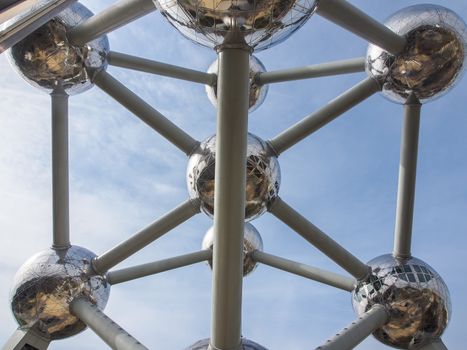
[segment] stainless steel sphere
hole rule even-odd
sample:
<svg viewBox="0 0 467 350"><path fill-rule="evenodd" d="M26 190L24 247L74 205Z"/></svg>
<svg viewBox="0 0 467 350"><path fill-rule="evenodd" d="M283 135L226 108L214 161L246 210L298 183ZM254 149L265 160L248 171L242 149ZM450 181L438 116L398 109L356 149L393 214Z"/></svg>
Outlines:
<svg viewBox="0 0 467 350"><path fill-rule="evenodd" d="M257 51L265 49L283 41L303 25L316 9L317 0L210 0L181 0L177 1L167 0L153 0L163 15L179 32L189 39L201 45L213 48L223 44L245 43Z"/></svg>
<svg viewBox="0 0 467 350"><path fill-rule="evenodd" d="M261 236L258 231L254 226L247 222L246 222L244 226L244 233L243 250L244 254L243 277L249 274L256 268L257 264L248 254L256 250L263 251L263 242ZM202 245L202 249L213 249L214 241L214 227L211 227L206 233L203 239ZM208 261L208 262L212 269L212 261Z"/></svg>
<svg viewBox="0 0 467 350"><path fill-rule="evenodd" d="M266 70L264 66L260 60L251 54L250 59L250 73L249 75L250 79L249 102L249 111L250 113L256 110L264 101L266 97L268 90L268 85L258 85L254 80L254 76L258 73L265 72ZM211 103L217 108L217 86L206 85L206 92ZM216 59L211 65L208 69L208 73L218 74L218 60Z"/></svg>
<svg viewBox="0 0 467 350"><path fill-rule="evenodd" d="M396 33L406 38L407 42L405 49L396 56L389 53L375 45L371 44L367 50L366 69L368 74L381 82L384 96L395 102L404 103L410 94L414 93L422 103L438 97L450 89L454 84L463 70L467 47L467 28L465 23L457 14L446 8L435 5L422 4L405 8L391 16L385 24Z"/></svg>
<svg viewBox="0 0 467 350"><path fill-rule="evenodd" d="M245 218L247 221L258 217L266 211L277 197L280 185L280 168L277 158L272 152L267 144L258 137L252 134L248 134L247 158L246 189ZM216 136L214 135L203 141L191 155L188 162L187 171L187 184L190 198L201 200L201 208L208 216L213 217L214 211L214 192Z"/></svg>
<svg viewBox="0 0 467 350"><path fill-rule="evenodd" d="M85 297L101 309L105 308L109 295L110 287L102 276L90 276L86 273L90 270L91 261L96 255L86 249L78 246L73 246L65 250L48 249L33 256L19 269L15 276L11 296L11 306L14 316L21 327L34 327L40 335L51 340L66 338L77 334L86 328L85 324L69 312L69 304L75 297Z"/></svg>
<svg viewBox="0 0 467 350"><path fill-rule="evenodd" d="M244 350L267 350L267 349L260 345L252 341L245 338L242 338L242 345L241 349ZM186 348L185 350L207 350L209 346L210 339L208 338L199 341L192 345Z"/></svg>
<svg viewBox="0 0 467 350"><path fill-rule="evenodd" d="M359 316L376 304L381 304L386 307L389 314L389 321L383 326L372 333L379 341L393 347L407 349L431 339L440 337L447 326L451 313L450 295L447 287L442 279L434 269L424 262L416 258L399 260L388 254L372 260L367 264L372 267L372 275L365 281L359 282L352 294L352 301L354 309Z"/></svg>
<svg viewBox="0 0 467 350"><path fill-rule="evenodd" d="M91 76L92 72L107 68L107 55L109 51L109 44L106 36L94 40L83 46L75 46L68 40L67 31L93 15L87 8L78 3L74 3L53 19L13 46L8 52L10 63L28 83L49 93L61 82L66 92L71 95L80 93L92 87Z"/></svg>

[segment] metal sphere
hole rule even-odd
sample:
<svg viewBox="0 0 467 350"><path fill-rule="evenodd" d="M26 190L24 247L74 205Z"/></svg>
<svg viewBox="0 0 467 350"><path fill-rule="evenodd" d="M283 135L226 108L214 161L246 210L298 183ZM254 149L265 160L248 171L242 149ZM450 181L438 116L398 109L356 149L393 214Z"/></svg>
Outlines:
<svg viewBox="0 0 467 350"><path fill-rule="evenodd" d="M243 277L249 274L257 267L257 262L252 259L249 254L256 250L263 251L263 242L261 236L256 228L250 223L246 222L244 226L244 233L243 250L244 256L243 273ZM214 238L214 227L211 227L206 233L203 239L202 245L202 249L206 250L209 249L213 250ZM209 260L208 264L212 267L212 260Z"/></svg>
<svg viewBox="0 0 467 350"><path fill-rule="evenodd" d="M67 36L67 31L93 15L91 11L79 3L74 3L51 20L15 45L9 51L8 56L11 64L28 83L49 93L61 82L68 95L77 94L92 88L91 76L92 72L107 68L107 55L109 51L109 45L107 37L103 36L90 42L83 46L76 46L71 44Z"/></svg>
<svg viewBox="0 0 467 350"><path fill-rule="evenodd" d="M424 262L416 258L400 260L388 254L372 260L367 264L372 268L372 274L367 280L359 282L352 294L352 301L354 309L359 316L376 304L380 304L386 307L390 318L387 323L372 334L383 343L397 348L408 349L425 342L427 340L440 337L448 324L451 313L450 295L447 287L442 279L434 269Z"/></svg>
<svg viewBox="0 0 467 350"><path fill-rule="evenodd" d="M404 103L409 95L414 93L422 103L429 101L445 93L453 86L463 70L465 58L467 51L467 27L465 23L457 14L446 8L436 5L423 4L405 8L392 15L385 24L396 33L406 38L407 43L403 51L397 55L393 55L375 45L371 44L367 50L366 69L368 74L378 80L382 85L383 95L395 102Z"/></svg>
<svg viewBox="0 0 467 350"><path fill-rule="evenodd" d="M94 254L86 249L76 245L64 250L48 249L33 256L19 269L15 276L13 287L11 291L11 306L14 316L21 327L34 327L38 333L47 339L53 340L65 338L78 334L86 328L85 324L69 312L69 304L75 297L85 297L101 309L105 308L109 295L110 287L102 276L88 274Z"/></svg>
<svg viewBox="0 0 467 350"><path fill-rule="evenodd" d="M241 349L244 350L267 350L266 348L252 341L242 337L242 344ZM208 338L199 341L188 347L184 350L208 350L210 344L210 339Z"/></svg>
<svg viewBox="0 0 467 350"><path fill-rule="evenodd" d="M163 15L179 32L192 41L201 45L213 48L223 44L238 44L245 43L257 51L263 50L283 41L303 25L306 21L315 11L317 4L317 0L254 0L250 1L240 0L215 0L211 1L201 0L181 0L177 1L165 0L153 0Z"/></svg>
<svg viewBox="0 0 467 350"><path fill-rule="evenodd" d="M265 67L259 59L251 54L249 62L250 62L250 70L249 79L250 83L249 96L249 111L250 113L256 110L264 101L267 95L268 89L268 85L258 85L254 80L255 75L266 71ZM206 92L211 103L217 108L217 86L206 85ZM218 60L216 59L211 65L208 70L208 73L218 74Z"/></svg>
<svg viewBox="0 0 467 350"><path fill-rule="evenodd" d="M245 220L249 221L262 215L270 206L277 197L280 185L280 168L277 158L266 143L258 137L252 134L248 134L247 158ZM190 198L201 200L201 208L208 216L213 217L214 211L214 192L216 135L214 135L204 141L194 150L189 159L187 169L187 184Z"/></svg>

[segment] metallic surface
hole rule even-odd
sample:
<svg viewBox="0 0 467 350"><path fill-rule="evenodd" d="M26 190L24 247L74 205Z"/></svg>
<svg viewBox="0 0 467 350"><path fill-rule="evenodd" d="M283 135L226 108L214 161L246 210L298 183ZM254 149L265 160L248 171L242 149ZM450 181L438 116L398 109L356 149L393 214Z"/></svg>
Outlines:
<svg viewBox="0 0 467 350"><path fill-rule="evenodd" d="M27 36L46 23L77 0L56 0L52 1L36 0L26 0L24 1L16 1L16 4L0 12L0 23L2 24L0 30L0 54Z"/></svg>
<svg viewBox="0 0 467 350"><path fill-rule="evenodd" d="M360 280L366 278L369 274L369 267L344 248L301 215L279 197L274 202L270 209L271 213L322 252L357 279Z"/></svg>
<svg viewBox="0 0 467 350"><path fill-rule="evenodd" d="M377 304L361 315L356 320L339 332L331 339L321 346L315 349L317 350L349 350L353 349L377 329L385 324L388 318L388 314L384 306Z"/></svg>
<svg viewBox="0 0 467 350"><path fill-rule="evenodd" d="M75 45L81 46L101 36L117 29L122 26L131 22L143 16L156 10L156 8L152 0L119 0L101 12L84 21L70 31L68 36L71 42Z"/></svg>
<svg viewBox="0 0 467 350"><path fill-rule="evenodd" d="M178 268L204 261L212 259L212 250L208 249L202 251L191 253L149 263L111 271L107 273L106 278L107 282L112 285L125 282L132 280Z"/></svg>
<svg viewBox="0 0 467 350"><path fill-rule="evenodd" d="M401 51L405 44L405 39L392 31L385 26L366 14L346 0L320 0L318 3L317 14L324 17L329 20L380 47L385 48L388 52L397 53Z"/></svg>
<svg viewBox="0 0 467 350"><path fill-rule="evenodd" d="M11 48L8 55L11 64L28 83L50 93L60 80L67 94L72 95L85 91L92 87L90 71L104 70L107 66L106 57L109 50L109 45L106 37L102 37L91 42L84 46L75 46L70 43L67 37L67 32L73 27L93 15L88 9L79 3L75 3Z"/></svg>
<svg viewBox="0 0 467 350"><path fill-rule="evenodd" d="M344 290L350 292L354 290L357 280L347 277L328 271L286 259L263 252L259 250L255 250L250 255L252 260L273 267L322 283Z"/></svg>
<svg viewBox="0 0 467 350"><path fill-rule="evenodd" d="M149 350L107 316L95 305L84 298L77 298L70 303L70 311L87 325L103 340L114 350Z"/></svg>
<svg viewBox="0 0 467 350"><path fill-rule="evenodd" d="M395 227L393 256L400 258L410 258L411 254L412 229L414 208L417 167L418 149L420 122L421 104L414 95L410 95L405 105L401 140L399 172L397 201Z"/></svg>
<svg viewBox="0 0 467 350"><path fill-rule="evenodd" d="M239 36L239 40L244 42L256 51L266 49L286 39L305 23L315 10L317 0L254 0L250 1L232 0L183 0L179 1L165 0L154 0L163 15L179 32L189 39L201 45L213 48L223 44L227 37L233 33Z"/></svg>
<svg viewBox="0 0 467 350"><path fill-rule="evenodd" d="M278 159L273 154L266 143L258 137L249 133L248 135L247 158L245 220L251 220L258 217L268 210L271 204L278 195L280 184L280 169ZM214 135L202 142L195 150L190 157L187 168L187 182L190 198L199 198L201 202L201 208L208 216L213 217L214 211L214 191L216 147L216 136Z"/></svg>
<svg viewBox="0 0 467 350"><path fill-rule="evenodd" d="M372 268L372 273L369 278L359 283L352 294L352 303L357 314L361 315L377 304L383 305L389 313L389 318L387 323L373 333L377 339L387 345L403 349L408 349L428 340L440 337L447 326L451 313L450 295L445 283L432 267L417 258L403 259L397 259L388 254L375 258L368 263Z"/></svg>
<svg viewBox="0 0 467 350"><path fill-rule="evenodd" d="M187 200L134 235L96 258L92 260L93 269L100 274L104 274L111 268L145 247L171 230L195 215L199 212L199 203Z"/></svg>
<svg viewBox="0 0 467 350"><path fill-rule="evenodd" d="M41 336L52 340L65 338L75 335L85 329L85 324L70 313L69 304L75 297L83 297L95 304L100 308L104 308L109 297L110 287L102 276L92 276L87 274L91 267L91 260L96 256L86 249L78 246L73 246L68 249L58 250L50 249L40 252L29 259L19 270L16 274L11 292L11 307L18 324L22 327L33 327Z"/></svg>
<svg viewBox="0 0 467 350"><path fill-rule="evenodd" d="M252 341L245 338L242 338L242 344L240 348L240 350L267 350L267 349L260 345ZM186 348L185 350L217 350L210 347L209 346L209 339L203 339Z"/></svg>
<svg viewBox="0 0 467 350"><path fill-rule="evenodd" d="M330 62L307 66L267 72L261 72L257 73L254 80L259 85L289 81L321 77L336 75L353 73L365 71L365 58L357 58Z"/></svg>
<svg viewBox="0 0 467 350"><path fill-rule="evenodd" d="M437 5L424 4L408 7L397 12L387 20L386 25L398 34L405 36L407 43L406 47L398 55L393 55L375 45L370 45L367 52L366 68L368 75L374 77L382 84L383 94L392 101L403 103L412 92L423 103L429 101L443 94L453 86L463 70L467 48L467 27L463 20L456 14L450 10Z"/></svg>
<svg viewBox="0 0 467 350"><path fill-rule="evenodd" d="M215 166L215 202L213 260L211 314L211 347L219 349L239 350L241 346L242 324L243 266L243 235L245 219L245 199L247 160L248 128L249 51L244 48L222 48L218 55L219 59L218 94L217 125L216 131L217 139L215 150L218 157Z"/></svg>
<svg viewBox="0 0 467 350"><path fill-rule="evenodd" d="M250 113L256 110L264 101L267 95L268 89L267 85L262 86L258 84L254 78L259 73L266 72L266 69L260 60L251 54L250 59L250 72L249 76L250 80L249 95L249 111ZM206 92L211 103L217 108L217 84L212 85L206 85ZM207 74L218 74L218 60L215 60L208 69Z"/></svg>
<svg viewBox="0 0 467 350"><path fill-rule="evenodd" d="M254 251L263 251L263 242L261 236L258 231L254 226L249 223L245 223L244 228L243 252L244 256L243 263L243 277L249 274L257 267L257 262L253 260L250 254ZM214 227L211 227L206 233L203 239L202 244L202 249L213 249L214 241ZM212 259L208 261L208 262L212 269Z"/></svg>
<svg viewBox="0 0 467 350"><path fill-rule="evenodd" d="M67 248L70 246L69 227L69 169L68 146L68 96L60 85L55 88L51 94L52 126L52 194L53 216L53 247L59 249Z"/></svg>
<svg viewBox="0 0 467 350"><path fill-rule="evenodd" d="M194 139L188 134L130 90L111 75L102 69L94 77L93 82L101 89L153 129L160 134L186 154L189 155L198 146L199 142Z"/></svg>
<svg viewBox="0 0 467 350"><path fill-rule="evenodd" d="M273 149L276 154L280 154L308 136L361 102L373 95L381 89L379 85L373 78L367 78L331 101L321 108L313 113L307 116L272 139L268 143Z"/></svg>
<svg viewBox="0 0 467 350"><path fill-rule="evenodd" d="M108 56L109 65L155 74L194 82L211 86L216 84L217 78L217 68L216 70L216 74L211 74L168 64L125 54L117 52L111 51Z"/></svg>

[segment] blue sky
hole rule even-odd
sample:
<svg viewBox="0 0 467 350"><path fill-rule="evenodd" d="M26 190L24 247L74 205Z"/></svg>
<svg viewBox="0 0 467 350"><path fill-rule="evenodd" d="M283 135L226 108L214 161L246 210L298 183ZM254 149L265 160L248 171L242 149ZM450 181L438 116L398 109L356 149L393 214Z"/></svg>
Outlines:
<svg viewBox="0 0 467 350"><path fill-rule="evenodd" d="M96 87L70 99L70 175L71 241L100 254L151 222L187 198L185 179L187 157ZM282 170L281 197L363 261L392 251L402 108L379 95L375 95L283 154L279 159ZM449 349L462 349L465 343L464 320L467 290L465 253L467 225L467 156L466 79L462 79L449 94L424 106L422 112L412 254L433 266L443 277L451 292L453 311L451 322L443 338ZM0 61L2 76L0 126L0 227L3 239L0 248L0 343L9 337L17 326L9 309L8 294L14 273L29 256L51 245L50 97L31 87L16 74L2 54ZM308 349L318 346L355 318L348 293L260 265L255 272L244 280L243 335L270 349ZM197 265L114 286L105 312L150 349L181 349L210 334L211 272L206 264ZM108 71L178 125L201 141L215 132L215 112L200 85L109 67ZM272 137L364 78L365 72L351 75L270 85L266 102L250 116L250 131L265 139ZM112 50L205 71L216 57L214 51L193 44L182 37L156 12L108 35ZM313 16L303 27L285 42L257 55L269 71L341 59L365 56L367 43L317 16ZM340 268L271 215L267 214L252 222L262 235L265 251L304 263L342 273ZM198 250L212 220L200 213L120 265L129 266ZM418 2L354 0L354 4L381 21L399 9ZM88 329L78 336L51 344L50 349L105 349L106 345ZM467 19L467 2L458 0L433 2L448 7ZM82 1L96 13L113 2L106 1ZM387 349L370 337L358 349Z"/></svg>

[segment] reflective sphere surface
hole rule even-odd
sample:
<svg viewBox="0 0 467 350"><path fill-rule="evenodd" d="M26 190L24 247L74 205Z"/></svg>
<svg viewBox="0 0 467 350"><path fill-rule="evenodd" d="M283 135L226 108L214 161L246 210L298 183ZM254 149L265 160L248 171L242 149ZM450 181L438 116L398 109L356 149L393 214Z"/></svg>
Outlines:
<svg viewBox="0 0 467 350"><path fill-rule="evenodd" d="M250 57L250 75L249 73L250 81L249 104L249 112L252 112L258 108L264 101L266 97L268 90L268 85L264 85L260 86L253 80L254 76L258 73L266 71L265 67L259 59L252 55ZM217 86L212 86L206 85L206 92L211 103L217 108ZM208 69L208 73L218 74L218 60L216 59L213 63Z"/></svg>
<svg viewBox="0 0 467 350"><path fill-rule="evenodd" d="M397 102L404 103L409 95L413 92L422 103L439 96L449 90L454 84L463 70L467 47L467 28L465 23L460 17L450 10L440 6L423 4L408 7L392 15L385 24L395 32L407 39L406 47L401 53L395 56L374 45L370 45L368 49L366 67L367 73L380 81L383 88L383 94L391 100Z"/></svg>
<svg viewBox="0 0 467 350"><path fill-rule="evenodd" d="M244 254L243 277L249 274L256 268L257 264L248 254L256 250L263 251L263 242L261 236L257 230L254 226L247 222L246 222L244 226L244 233L243 250ZM211 227L204 236L202 244L202 249L213 249L214 235L214 227ZM210 259L209 264L212 269L212 262Z"/></svg>
<svg viewBox="0 0 467 350"><path fill-rule="evenodd" d="M258 217L266 211L278 195L280 184L280 169L277 157L273 155L269 147L263 140L252 134L248 134L246 186L245 220L251 220ZM200 199L201 203L201 208L208 216L213 217L214 211L214 192L216 136L214 135L202 142L192 154L189 159L187 170L187 182L190 199Z"/></svg>
<svg viewBox="0 0 467 350"><path fill-rule="evenodd" d="M242 345L241 349L244 350L267 350L267 349L260 345L252 341L245 338L242 338ZM203 339L188 347L184 350L207 350L209 346L209 343L210 339Z"/></svg>
<svg viewBox="0 0 467 350"><path fill-rule="evenodd" d="M77 334L86 328L85 324L69 312L69 304L75 297L85 297L101 309L105 307L109 296L110 288L102 276L87 276L92 259L96 255L86 249L78 246L73 246L65 250L48 249L33 256L19 269L15 276L13 287L11 291L11 308L19 326L33 327L44 337L52 340L66 338Z"/></svg>
<svg viewBox="0 0 467 350"><path fill-rule="evenodd" d="M372 274L368 280L359 282L352 294L352 302L356 312L359 316L376 304L381 304L385 306L390 316L387 324L376 330L373 334L378 340L388 345L406 350L411 346L417 345L427 340L440 337L447 326L451 313L450 295L447 286L435 270L421 260L414 258L399 260L388 254L374 259L367 264L372 267Z"/></svg>
<svg viewBox="0 0 467 350"><path fill-rule="evenodd" d="M238 38L236 42L244 42L257 51L265 49L283 41L303 25L316 9L317 0L252 0L248 1L242 0L154 0L162 14L181 34L198 44L212 48L231 41L233 34Z"/></svg>
<svg viewBox="0 0 467 350"><path fill-rule="evenodd" d="M105 69L107 65L106 57L109 51L109 44L106 36L94 40L83 46L75 46L68 41L67 34L68 30L92 16L92 12L79 3L74 3L56 17L16 44L8 52L10 63L28 83L49 93L55 88L60 80L66 92L71 95L85 91L92 87L90 71Z"/></svg>

